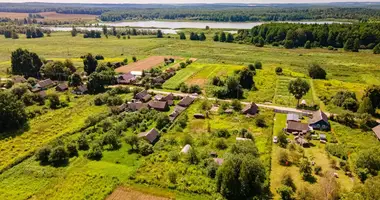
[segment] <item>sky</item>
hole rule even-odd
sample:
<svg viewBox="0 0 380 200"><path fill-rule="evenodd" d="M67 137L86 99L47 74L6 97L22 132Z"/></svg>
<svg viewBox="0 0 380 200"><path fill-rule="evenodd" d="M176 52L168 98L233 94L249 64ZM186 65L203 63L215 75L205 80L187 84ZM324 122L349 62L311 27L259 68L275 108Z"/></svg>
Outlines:
<svg viewBox="0 0 380 200"><path fill-rule="evenodd" d="M141 4L156 3L168 4L191 3L317 3L340 2L380 2L380 0L0 0L0 2L13 2L17 3L22 2L38 2L61 3L128 3Z"/></svg>

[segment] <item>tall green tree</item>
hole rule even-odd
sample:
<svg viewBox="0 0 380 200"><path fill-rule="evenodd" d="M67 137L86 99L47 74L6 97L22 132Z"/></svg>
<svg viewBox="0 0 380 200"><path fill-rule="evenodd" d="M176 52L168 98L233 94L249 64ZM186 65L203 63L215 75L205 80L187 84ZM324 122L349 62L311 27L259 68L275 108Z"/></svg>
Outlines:
<svg viewBox="0 0 380 200"><path fill-rule="evenodd" d="M375 113L375 110L373 106L370 98L368 97L364 97L358 109L359 114L360 113L364 113L373 114Z"/></svg>
<svg viewBox="0 0 380 200"><path fill-rule="evenodd" d="M234 41L234 38L232 34L230 33L227 34L226 42L231 43Z"/></svg>
<svg viewBox="0 0 380 200"><path fill-rule="evenodd" d="M253 72L247 68L245 68L241 70L239 74L240 80L240 84L243 88L248 89L249 89L249 90L253 88L254 84L253 76L254 76Z"/></svg>
<svg viewBox="0 0 380 200"><path fill-rule="evenodd" d="M158 30L157 33L157 38L163 38L163 34L161 30Z"/></svg>
<svg viewBox="0 0 380 200"><path fill-rule="evenodd" d="M376 108L380 108L380 86L373 85L371 86L367 88L366 88L365 92L364 97L368 97L371 101L373 107Z"/></svg>
<svg viewBox="0 0 380 200"><path fill-rule="evenodd" d="M380 54L380 43L378 44L374 47L373 52L375 54Z"/></svg>
<svg viewBox="0 0 380 200"><path fill-rule="evenodd" d="M179 35L181 40L186 40L186 36L184 32L180 32Z"/></svg>
<svg viewBox="0 0 380 200"><path fill-rule="evenodd" d="M78 86L82 85L82 81L81 76L77 73L72 74L69 78L69 85L74 87L78 87Z"/></svg>
<svg viewBox="0 0 380 200"><path fill-rule="evenodd" d="M11 57L12 73L16 75L23 75L29 77L37 77L41 67L43 64L41 60L37 54L20 48L13 52L12 51Z"/></svg>
<svg viewBox="0 0 380 200"><path fill-rule="evenodd" d="M297 100L297 107L299 104L299 102L302 97L309 91L310 87L310 86L307 82L307 81L300 79L302 78L298 78L295 80L290 81L289 85L288 86L288 90Z"/></svg>
<svg viewBox="0 0 380 200"><path fill-rule="evenodd" d="M218 41L222 42L226 42L226 38L227 40L225 32L222 32L219 38L220 40Z"/></svg>
<svg viewBox="0 0 380 200"><path fill-rule="evenodd" d="M71 70L64 65L65 64L60 61L53 61L55 62L50 62L43 65L40 71L43 76L51 79L54 80L66 81L71 74L72 74Z"/></svg>
<svg viewBox="0 0 380 200"><path fill-rule="evenodd" d="M220 34L216 33L215 34L213 37L213 41L217 42L218 40L219 42L219 35Z"/></svg>
<svg viewBox="0 0 380 200"><path fill-rule="evenodd" d="M309 71L309 76L314 79L326 79L326 76L327 74L325 70L317 64L312 64L309 66L308 73Z"/></svg>
<svg viewBox="0 0 380 200"><path fill-rule="evenodd" d="M22 127L27 121L27 115L25 111L25 107L23 103L19 100L18 100L17 96L8 91L3 91L5 92L0 92L0 111L1 109L0 116L0 133L3 132L13 129L16 129Z"/></svg>
<svg viewBox="0 0 380 200"><path fill-rule="evenodd" d="M87 74L88 75L93 74L91 73L95 72L96 68L98 64L98 62L93 55L89 53L89 54L86 55L83 61L84 65L84 70Z"/></svg>
<svg viewBox="0 0 380 200"><path fill-rule="evenodd" d="M199 40L201 41L205 41L206 39L206 37L204 33L202 31L199 36Z"/></svg>

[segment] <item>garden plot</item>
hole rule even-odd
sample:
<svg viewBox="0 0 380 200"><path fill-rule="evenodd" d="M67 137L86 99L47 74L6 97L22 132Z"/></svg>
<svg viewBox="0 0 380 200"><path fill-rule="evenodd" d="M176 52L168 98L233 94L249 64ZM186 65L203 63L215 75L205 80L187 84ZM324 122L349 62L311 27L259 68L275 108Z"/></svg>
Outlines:
<svg viewBox="0 0 380 200"><path fill-rule="evenodd" d="M297 105L297 101L293 95L289 93L288 88L290 81L295 79L296 78L284 77L282 76L278 78L276 90L274 98L274 103L279 105L290 106L295 106ZM310 84L310 88L309 92L300 100L306 100L307 105L312 105L316 103L313 98L312 91L313 89L309 81L307 80Z"/></svg>
<svg viewBox="0 0 380 200"><path fill-rule="evenodd" d="M203 65L195 64L191 64L186 67L187 68L182 69L179 71L177 71L176 75L171 78L163 84L163 88L165 89L169 89L174 90L178 88L180 84L186 81L187 80L203 68Z"/></svg>
<svg viewBox="0 0 380 200"><path fill-rule="evenodd" d="M178 57L166 56L152 56L147 58L118 68L115 71L119 73L127 73L133 71L142 71L151 69L151 68L159 66L159 65L164 63L164 59L173 57L171 58L179 59Z"/></svg>

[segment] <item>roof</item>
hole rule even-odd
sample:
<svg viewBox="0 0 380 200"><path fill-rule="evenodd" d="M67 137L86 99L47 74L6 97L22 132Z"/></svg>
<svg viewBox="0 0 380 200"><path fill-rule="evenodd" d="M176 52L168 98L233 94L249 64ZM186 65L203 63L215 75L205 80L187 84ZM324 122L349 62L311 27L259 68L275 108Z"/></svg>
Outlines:
<svg viewBox="0 0 380 200"><path fill-rule="evenodd" d="M27 81L23 76L15 76L17 77L13 77L12 79L14 83L23 83Z"/></svg>
<svg viewBox="0 0 380 200"><path fill-rule="evenodd" d="M41 98L45 98L47 95L45 91L41 91L37 93Z"/></svg>
<svg viewBox="0 0 380 200"><path fill-rule="evenodd" d="M60 90L63 91L68 89L68 85L66 84L59 84L56 88L56 90Z"/></svg>
<svg viewBox="0 0 380 200"><path fill-rule="evenodd" d="M162 98L162 100L169 101L170 100L174 100L174 96L173 93L171 93L166 96Z"/></svg>
<svg viewBox="0 0 380 200"><path fill-rule="evenodd" d="M377 126L372 129L375 134L379 140L380 138L380 125Z"/></svg>
<svg viewBox="0 0 380 200"><path fill-rule="evenodd" d="M327 140L326 135L324 134L320 134L320 140Z"/></svg>
<svg viewBox="0 0 380 200"><path fill-rule="evenodd" d="M135 99L147 101L148 100L151 98L151 95L147 93L149 92L146 90L144 90L140 92L135 95Z"/></svg>
<svg viewBox="0 0 380 200"><path fill-rule="evenodd" d="M168 107L168 105L166 101L150 101L148 104L149 107L154 109L163 110L167 109Z"/></svg>
<svg viewBox="0 0 380 200"><path fill-rule="evenodd" d="M300 119L298 114L290 113L288 114L287 115L287 121L291 121L300 122Z"/></svg>
<svg viewBox="0 0 380 200"><path fill-rule="evenodd" d="M189 144L186 144L181 151L181 153L183 153L187 154L191 147Z"/></svg>
<svg viewBox="0 0 380 200"><path fill-rule="evenodd" d="M128 105L128 109L134 112L134 111L138 111L144 108L148 108L147 104L138 102L134 103L129 103Z"/></svg>
<svg viewBox="0 0 380 200"><path fill-rule="evenodd" d="M252 139L246 138L236 137L236 140L239 141L252 141Z"/></svg>
<svg viewBox="0 0 380 200"><path fill-rule="evenodd" d="M150 130L151 131L141 133L139 134L138 135L139 138L143 138L149 142L152 143L158 138L159 134L159 132L155 129L154 128Z"/></svg>
<svg viewBox="0 0 380 200"><path fill-rule="evenodd" d="M228 109L227 109L223 112L229 114L233 113L234 110L230 108Z"/></svg>
<svg viewBox="0 0 380 200"><path fill-rule="evenodd" d="M205 119L205 115L199 113L195 113L197 114L194 114L194 117L198 119Z"/></svg>
<svg viewBox="0 0 380 200"><path fill-rule="evenodd" d="M258 106L254 103L252 101L252 103L247 105L242 109L242 113L245 114L255 115L256 114L258 110Z"/></svg>
<svg viewBox="0 0 380 200"><path fill-rule="evenodd" d="M135 76L142 76L143 74L143 72L141 71L131 71L130 73Z"/></svg>
<svg viewBox="0 0 380 200"><path fill-rule="evenodd" d="M219 166L223 164L224 160L225 159L219 158L213 158L214 162L218 165L219 165Z"/></svg>
<svg viewBox="0 0 380 200"><path fill-rule="evenodd" d="M134 75L133 75L129 72L130 73L119 75L117 78L117 82L120 83L130 83L131 81L135 81L136 79Z"/></svg>
<svg viewBox="0 0 380 200"><path fill-rule="evenodd" d="M187 96L181 100L178 104L179 105L185 107L187 107L193 103L194 100L195 99L189 96Z"/></svg>
<svg viewBox="0 0 380 200"><path fill-rule="evenodd" d="M45 80L39 81L36 86L41 88L45 88L53 85L54 83L51 79L47 79Z"/></svg>
<svg viewBox="0 0 380 200"><path fill-rule="evenodd" d="M152 83L163 83L166 81L161 77L156 77L155 78L154 77L152 81L154 82Z"/></svg>
<svg viewBox="0 0 380 200"><path fill-rule="evenodd" d="M309 120L309 124L313 124L318 122L321 121L321 120L327 122L325 123L329 123L328 120L328 118L326 114L320 110L318 111L317 111L313 113L313 117Z"/></svg>
<svg viewBox="0 0 380 200"><path fill-rule="evenodd" d="M164 97L160 94L158 94L154 96L154 99L158 101L161 101L163 98Z"/></svg>
<svg viewBox="0 0 380 200"><path fill-rule="evenodd" d="M297 122L292 121L288 121L287 125L287 129L290 130L301 131L299 132L305 131L309 131L309 127L308 124Z"/></svg>
<svg viewBox="0 0 380 200"><path fill-rule="evenodd" d="M76 91L83 93L87 92L88 90L86 85L82 85L78 87L77 87Z"/></svg>

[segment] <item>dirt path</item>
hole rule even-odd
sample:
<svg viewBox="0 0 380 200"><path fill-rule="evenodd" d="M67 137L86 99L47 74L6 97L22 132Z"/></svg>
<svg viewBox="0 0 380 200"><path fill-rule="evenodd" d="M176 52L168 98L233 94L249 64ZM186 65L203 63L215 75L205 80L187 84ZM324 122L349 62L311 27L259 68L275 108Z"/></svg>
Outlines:
<svg viewBox="0 0 380 200"><path fill-rule="evenodd" d="M115 190L114 191L111 195L106 198L106 200L169 200L169 198L162 197L156 196L149 194L144 193L139 191L133 190L129 188L120 187Z"/></svg>

